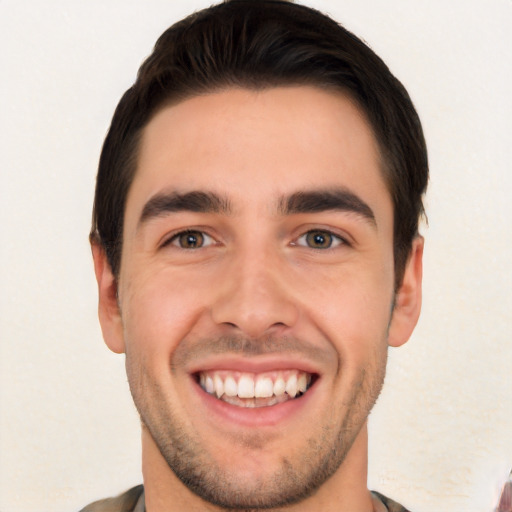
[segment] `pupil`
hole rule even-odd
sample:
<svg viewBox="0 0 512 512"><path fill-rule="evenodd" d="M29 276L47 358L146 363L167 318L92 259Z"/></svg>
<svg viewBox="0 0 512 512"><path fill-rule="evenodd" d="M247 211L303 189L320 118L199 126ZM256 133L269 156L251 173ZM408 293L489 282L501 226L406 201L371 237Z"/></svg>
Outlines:
<svg viewBox="0 0 512 512"><path fill-rule="evenodd" d="M308 235L308 240L311 245L318 248L326 248L330 247L331 243L331 238L329 234L320 232L313 232Z"/></svg>
<svg viewBox="0 0 512 512"><path fill-rule="evenodd" d="M190 248L195 248L199 246L200 246L202 237L200 234L194 233L187 233L183 235L182 234L181 242L183 247Z"/></svg>

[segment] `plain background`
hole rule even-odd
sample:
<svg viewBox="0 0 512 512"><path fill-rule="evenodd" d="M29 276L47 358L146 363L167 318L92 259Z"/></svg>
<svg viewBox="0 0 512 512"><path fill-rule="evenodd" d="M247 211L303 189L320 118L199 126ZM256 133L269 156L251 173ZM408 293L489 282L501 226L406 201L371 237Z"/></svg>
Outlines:
<svg viewBox="0 0 512 512"><path fill-rule="evenodd" d="M53 1L0 0L1 81L0 184L0 296L0 511L5 512L75 511L92 500L118 493L141 481L139 427L126 382L123 356L111 354L103 344L97 320L95 283L87 240L97 160L116 102L134 79L137 68L165 27L193 10L208 5L208 1L132 0ZM329 1L311 0L305 3L326 11L368 42L407 87L422 118L430 152L431 182L426 202L430 226L421 228L426 237L424 309L417 329L408 345L392 351L385 389L370 419L370 487L396 498L416 512L491 512L512 464L512 226L512 148L512 2L508 0L357 0Z"/></svg>

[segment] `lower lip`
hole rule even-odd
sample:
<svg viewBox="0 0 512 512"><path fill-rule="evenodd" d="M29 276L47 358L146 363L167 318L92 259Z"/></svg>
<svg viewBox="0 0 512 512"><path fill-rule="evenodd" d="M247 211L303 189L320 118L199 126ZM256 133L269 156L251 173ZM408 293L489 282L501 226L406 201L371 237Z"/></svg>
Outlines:
<svg viewBox="0 0 512 512"><path fill-rule="evenodd" d="M193 383L200 398L209 413L232 425L237 424L244 427L252 427L259 428L267 426L274 426L292 419L303 409L307 406L315 390L317 382L303 395L297 398L271 406L257 407L238 407L219 399L203 390L194 378Z"/></svg>

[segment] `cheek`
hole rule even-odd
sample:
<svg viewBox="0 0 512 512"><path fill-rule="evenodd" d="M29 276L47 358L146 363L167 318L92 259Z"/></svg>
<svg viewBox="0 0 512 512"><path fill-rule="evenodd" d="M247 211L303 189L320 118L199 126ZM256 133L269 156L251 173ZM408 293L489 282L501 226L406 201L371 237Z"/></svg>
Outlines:
<svg viewBox="0 0 512 512"><path fill-rule="evenodd" d="M146 355L174 350L175 346L182 340L196 322L204 309L205 297L201 292L202 288L196 283L167 272L153 272L149 275L140 275L129 282L123 294L122 307L123 323L127 348L132 347L144 348Z"/></svg>
<svg viewBox="0 0 512 512"><path fill-rule="evenodd" d="M363 362L367 356L380 346L385 348L388 328L391 314L393 291L393 277L392 272L358 272L353 268L351 272L340 273L323 282L323 286L317 286L310 291L308 308L311 316L317 326L336 347L341 359Z"/></svg>

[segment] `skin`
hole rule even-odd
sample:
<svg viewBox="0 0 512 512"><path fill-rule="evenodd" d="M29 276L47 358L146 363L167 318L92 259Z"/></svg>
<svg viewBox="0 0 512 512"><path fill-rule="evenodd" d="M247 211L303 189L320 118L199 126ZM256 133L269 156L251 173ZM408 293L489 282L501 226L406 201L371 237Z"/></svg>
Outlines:
<svg viewBox="0 0 512 512"><path fill-rule="evenodd" d="M376 508L366 487L367 455L367 417L380 391L385 373L387 347L405 344L417 322L421 303L422 238L414 239L401 288L394 291L393 206L383 179L377 144L363 113L347 96L310 87L289 87L255 91L233 89L192 98L159 111L144 130L137 173L127 197L120 280L114 278L101 246L92 246L100 297L99 314L105 341L114 352L125 352L129 384L143 423L143 468L147 511L248 510L263 505L280 511L288 500L287 510L368 512ZM194 381L192 373L212 366L233 369L249 364L270 368L307 367L318 379L291 411L259 424L254 416L234 418L209 406L211 400ZM348 190L372 211L373 220L351 209L288 213L278 206L285 196L320 190ZM145 204L157 195L182 194L192 191L214 193L230 204L230 211L166 211L143 216ZM179 234L188 229L203 235L204 246L183 248ZM333 245L322 249L307 237L314 229ZM178 477L196 479L185 485Z"/></svg>

